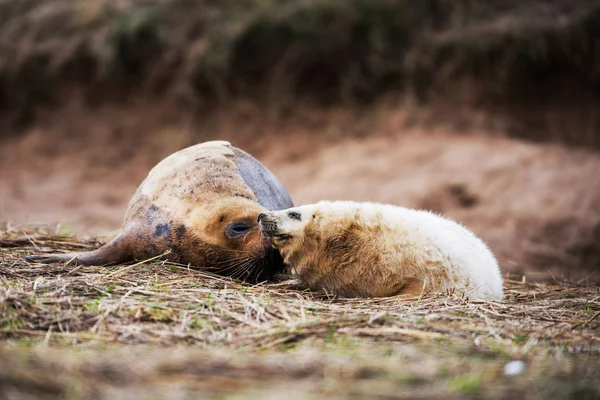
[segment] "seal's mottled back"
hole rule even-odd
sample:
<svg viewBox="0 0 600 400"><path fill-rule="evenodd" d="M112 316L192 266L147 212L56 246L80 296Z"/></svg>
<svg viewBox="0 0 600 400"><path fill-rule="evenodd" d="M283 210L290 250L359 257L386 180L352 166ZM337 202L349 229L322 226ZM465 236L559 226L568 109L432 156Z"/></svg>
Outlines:
<svg viewBox="0 0 600 400"><path fill-rule="evenodd" d="M267 210L280 210L293 206L291 199L277 178L263 165L247 153L224 141L212 141L186 148L167 157L155 166L138 188L128 205L122 231L111 241L97 250L89 252L29 256L28 260L47 262L69 262L88 265L101 265L146 259L164 254L164 258L218 273L250 279L261 279L283 268L280 256L260 234L257 225L257 215Z"/></svg>

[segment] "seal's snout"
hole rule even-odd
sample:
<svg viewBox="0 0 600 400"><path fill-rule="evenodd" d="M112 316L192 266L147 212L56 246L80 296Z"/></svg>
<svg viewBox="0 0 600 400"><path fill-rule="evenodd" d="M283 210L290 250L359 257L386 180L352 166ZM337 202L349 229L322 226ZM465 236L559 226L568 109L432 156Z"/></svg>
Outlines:
<svg viewBox="0 0 600 400"><path fill-rule="evenodd" d="M289 240L292 236L285 228L286 227L281 224L285 225L277 215L266 213L260 220L258 224L261 232L263 236L269 240L278 248L278 244L279 244L283 241Z"/></svg>
<svg viewBox="0 0 600 400"><path fill-rule="evenodd" d="M278 225L276 220L265 213L261 213L258 220L259 222L259 227L263 235L267 237L275 237L278 233Z"/></svg>

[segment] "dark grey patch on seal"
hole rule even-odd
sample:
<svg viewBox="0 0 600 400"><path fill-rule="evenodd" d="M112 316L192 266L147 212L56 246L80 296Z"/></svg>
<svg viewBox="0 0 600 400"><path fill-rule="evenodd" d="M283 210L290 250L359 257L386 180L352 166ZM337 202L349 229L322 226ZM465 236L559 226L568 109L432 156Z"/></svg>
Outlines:
<svg viewBox="0 0 600 400"><path fill-rule="evenodd" d="M171 229L171 224L163 223L161 223L156 226L154 234L155 237L163 236L168 237L169 234Z"/></svg>
<svg viewBox="0 0 600 400"><path fill-rule="evenodd" d="M275 211L293 207L293 203L289 195L277 178L261 163L249 154L237 148L232 148L236 156L235 161L239 174L248 186L253 192L259 204L269 210Z"/></svg>

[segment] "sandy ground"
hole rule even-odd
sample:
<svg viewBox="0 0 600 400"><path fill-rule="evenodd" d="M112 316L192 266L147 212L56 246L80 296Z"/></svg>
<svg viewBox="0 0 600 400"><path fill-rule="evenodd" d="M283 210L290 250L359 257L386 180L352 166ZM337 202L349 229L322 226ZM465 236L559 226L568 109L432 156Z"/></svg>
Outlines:
<svg viewBox="0 0 600 400"><path fill-rule="evenodd" d="M113 113L98 112L93 115L71 119L67 122L41 124L22 135L2 140L0 168L0 220L19 225L31 223L62 224L78 234L109 235L119 228L128 200L148 171L158 160L172 152L204 139L225 138L255 154L280 178L297 205L325 199L345 199L386 202L428 209L445 214L465 224L485 239L496 254L504 271L527 275L528 279L562 278L600 280L595 272L600 266L600 157L597 153L494 137L483 132L460 134L444 129L405 128L388 120L370 127L362 138L328 134L330 129L289 128L285 131L266 130L265 135L248 139L248 133L226 124L207 135L190 134L190 127L158 124L140 134L141 126L149 126L143 115L116 119Z"/></svg>

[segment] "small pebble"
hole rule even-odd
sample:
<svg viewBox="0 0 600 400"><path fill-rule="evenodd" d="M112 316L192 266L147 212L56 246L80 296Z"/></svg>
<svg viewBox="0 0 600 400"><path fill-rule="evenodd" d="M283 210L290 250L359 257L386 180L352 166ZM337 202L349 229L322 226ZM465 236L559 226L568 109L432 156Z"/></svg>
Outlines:
<svg viewBox="0 0 600 400"><path fill-rule="evenodd" d="M518 360L516 361L512 361L506 364L504 368L504 374L510 376L519 375L523 373L525 369L525 363L522 361Z"/></svg>

